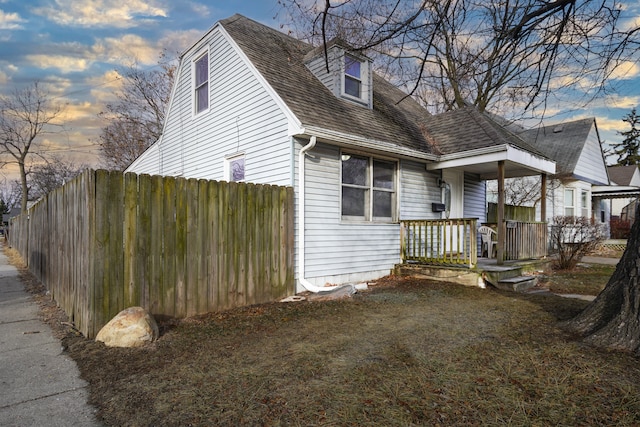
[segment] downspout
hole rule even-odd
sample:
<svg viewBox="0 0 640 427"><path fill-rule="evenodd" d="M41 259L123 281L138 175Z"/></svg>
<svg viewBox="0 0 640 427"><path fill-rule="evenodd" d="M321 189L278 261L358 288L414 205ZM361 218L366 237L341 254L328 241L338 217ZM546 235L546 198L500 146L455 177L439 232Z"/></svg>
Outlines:
<svg viewBox="0 0 640 427"><path fill-rule="evenodd" d="M314 148L317 141L316 136L311 136L309 143L300 149L299 156L299 182L298 186L299 204L298 238L299 244L299 270L298 279L301 285L308 291L315 293L332 291L340 286L322 287L315 286L305 278L305 157L306 153Z"/></svg>

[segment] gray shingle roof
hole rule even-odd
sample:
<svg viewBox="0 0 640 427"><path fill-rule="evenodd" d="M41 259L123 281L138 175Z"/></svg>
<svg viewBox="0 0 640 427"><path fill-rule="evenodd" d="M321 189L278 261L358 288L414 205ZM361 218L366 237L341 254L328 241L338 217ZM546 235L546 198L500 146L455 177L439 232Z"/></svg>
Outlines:
<svg viewBox="0 0 640 427"><path fill-rule="evenodd" d="M506 129L494 120L490 114L480 112L474 107L471 106L428 117L425 121L426 132L435 139L442 154L447 154L491 147L498 145L511 145L545 158L549 157Z"/></svg>
<svg viewBox="0 0 640 427"><path fill-rule="evenodd" d="M533 129L525 130L518 134L521 138L527 141L538 150L556 162L556 175L570 175L574 172L575 168L589 135L595 120L594 118L587 118L564 123L538 127Z"/></svg>
<svg viewBox="0 0 640 427"><path fill-rule="evenodd" d="M312 73L304 64L304 56L314 47L238 14L219 22L304 126L315 126L334 131L375 140L391 142L401 146L428 153L433 151L422 132L420 124L429 115L427 111L403 92L375 74L373 78L374 91L373 96L373 110L355 104L335 97Z"/></svg>
<svg viewBox="0 0 640 427"><path fill-rule="evenodd" d="M630 185L635 171L638 169L638 165L628 165L626 166L608 166L607 168L609 176L611 181L617 185L626 186Z"/></svg>
<svg viewBox="0 0 640 427"><path fill-rule="evenodd" d="M402 91L374 73L373 78L373 110L338 98L314 76L304 64L306 58L322 50L237 14L219 22L303 125L389 143L430 154L447 154L496 146L512 145L549 159L553 159L499 124L489 114L479 113L473 106L433 116Z"/></svg>

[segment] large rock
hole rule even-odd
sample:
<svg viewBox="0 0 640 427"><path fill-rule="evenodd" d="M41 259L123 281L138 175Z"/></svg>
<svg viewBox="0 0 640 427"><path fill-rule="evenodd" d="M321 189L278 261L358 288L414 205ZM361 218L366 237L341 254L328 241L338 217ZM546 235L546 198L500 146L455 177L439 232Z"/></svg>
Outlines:
<svg viewBox="0 0 640 427"><path fill-rule="evenodd" d="M139 347L148 342L154 341L159 337L159 332L157 324L152 316L143 307L130 307L120 312L100 330L96 337L96 341L103 341L107 346L114 347Z"/></svg>

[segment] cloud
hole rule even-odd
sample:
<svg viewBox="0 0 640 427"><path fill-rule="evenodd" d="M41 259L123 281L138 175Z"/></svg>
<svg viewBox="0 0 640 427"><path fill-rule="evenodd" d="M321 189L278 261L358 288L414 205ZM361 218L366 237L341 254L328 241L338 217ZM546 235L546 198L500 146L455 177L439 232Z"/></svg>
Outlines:
<svg viewBox="0 0 640 427"><path fill-rule="evenodd" d="M607 95L602 101L602 106L606 108L617 108L622 109L629 110L637 106L640 102L640 96L635 96L614 94L612 95Z"/></svg>
<svg viewBox="0 0 640 427"><path fill-rule="evenodd" d="M7 13L0 9L0 30L7 30L22 29L23 27L21 24L25 22L17 13Z"/></svg>
<svg viewBox="0 0 640 427"><path fill-rule="evenodd" d="M622 80L627 80L635 78L640 76L640 64L629 61L624 61L613 71L609 78L613 79Z"/></svg>
<svg viewBox="0 0 640 427"><path fill-rule="evenodd" d="M95 55L105 62L123 64L121 63L135 62L141 65L149 65L157 62L161 48L157 43L132 34L127 34L116 38L106 38L95 44L92 48Z"/></svg>
<svg viewBox="0 0 640 427"><path fill-rule="evenodd" d="M60 25L90 28L129 28L140 25L142 21L167 17L166 8L159 6L158 0L90 0L86 1L68 0L54 0L47 5L33 10L37 14L43 16Z"/></svg>
<svg viewBox="0 0 640 427"><path fill-rule="evenodd" d="M67 73L80 71L84 71L90 66L90 61L85 58L80 58L68 56L36 54L34 55L27 55L26 59L33 64L41 68L57 68L63 73Z"/></svg>

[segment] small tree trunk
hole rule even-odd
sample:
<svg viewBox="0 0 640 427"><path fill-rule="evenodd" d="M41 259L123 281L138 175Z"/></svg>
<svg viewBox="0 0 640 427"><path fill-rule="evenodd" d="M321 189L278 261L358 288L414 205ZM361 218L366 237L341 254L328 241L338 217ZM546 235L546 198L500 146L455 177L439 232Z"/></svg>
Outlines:
<svg viewBox="0 0 640 427"><path fill-rule="evenodd" d="M636 210L636 217L625 251L614 273L603 290L593 302L574 318L562 324L562 327L569 331L582 335L588 343L599 347L640 353L640 210Z"/></svg>
<svg viewBox="0 0 640 427"><path fill-rule="evenodd" d="M27 178L24 160L19 162L18 161L19 167L22 193L21 206L21 213L27 213L28 195L28 191Z"/></svg>

